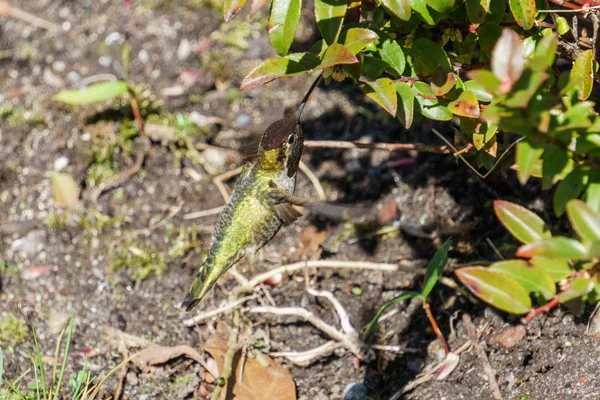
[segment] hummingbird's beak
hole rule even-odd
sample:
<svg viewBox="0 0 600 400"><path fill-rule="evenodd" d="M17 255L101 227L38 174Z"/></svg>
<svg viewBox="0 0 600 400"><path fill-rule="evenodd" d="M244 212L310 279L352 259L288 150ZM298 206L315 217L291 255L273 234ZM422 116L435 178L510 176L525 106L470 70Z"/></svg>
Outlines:
<svg viewBox="0 0 600 400"><path fill-rule="evenodd" d="M304 97L297 110L298 115L298 119L300 119L301 114L311 94L316 87L320 81L322 77L322 73L320 73L313 83Z"/></svg>
<svg viewBox="0 0 600 400"><path fill-rule="evenodd" d="M181 304L180 308L185 310L187 313L201 301L198 299L193 298L188 294Z"/></svg>

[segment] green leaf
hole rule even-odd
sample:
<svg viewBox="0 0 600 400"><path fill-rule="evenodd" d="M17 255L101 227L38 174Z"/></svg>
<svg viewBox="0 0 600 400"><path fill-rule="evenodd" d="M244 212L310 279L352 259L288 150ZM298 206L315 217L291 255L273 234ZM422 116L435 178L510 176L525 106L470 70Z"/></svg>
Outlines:
<svg viewBox="0 0 600 400"><path fill-rule="evenodd" d="M511 260L494 263L488 269L503 273L512 278L530 293L539 293L547 300L551 299L556 292L556 286L554 281L550 275L542 268L530 265L524 260Z"/></svg>
<svg viewBox="0 0 600 400"><path fill-rule="evenodd" d="M576 240L564 237L559 236L548 239L538 240L524 245L519 248L516 253L516 257L529 258L536 256L551 258L564 258L573 260L584 259L588 256L588 252L585 246Z"/></svg>
<svg viewBox="0 0 600 400"><path fill-rule="evenodd" d="M494 203L494 210L498 219L513 236L522 243L529 243L540 240L550 238L551 234L547 228L545 222L537 215L524 207L517 204L497 199Z"/></svg>
<svg viewBox="0 0 600 400"><path fill-rule="evenodd" d="M509 4L511 12L514 17L515 21L526 30L531 29L534 25L537 14L536 1L534 0L509 0Z"/></svg>
<svg viewBox="0 0 600 400"><path fill-rule="evenodd" d="M399 44L395 40L391 39L386 39L381 45L379 52L382 60L389 64L389 65L399 76L403 74L405 67L405 59L404 54Z"/></svg>
<svg viewBox="0 0 600 400"><path fill-rule="evenodd" d="M268 59L252 70L243 80L240 89L243 90L262 85L275 79L287 76L294 75L311 70L318 66L320 62L318 57L311 53L294 53L285 57Z"/></svg>
<svg viewBox="0 0 600 400"><path fill-rule="evenodd" d="M573 85L576 89L578 93L578 98L581 100L586 100L590 95L592 90L594 74L593 65L592 50L585 50L576 59L569 76L570 86Z"/></svg>
<svg viewBox="0 0 600 400"><path fill-rule="evenodd" d="M552 34L541 39L537 44L534 53L534 57L530 64L532 68L538 71L544 71L552 65L554 61L556 55L558 42L558 35Z"/></svg>
<svg viewBox="0 0 600 400"><path fill-rule="evenodd" d="M600 212L600 183L594 183L589 183L586 189L585 196L586 202L591 209L596 212Z"/></svg>
<svg viewBox="0 0 600 400"><path fill-rule="evenodd" d="M453 73L447 73L439 66L434 72L431 78L430 86L435 96L442 96L448 93L455 85L457 81L457 76Z"/></svg>
<svg viewBox="0 0 600 400"><path fill-rule="evenodd" d="M383 304L379 309L376 314L373 318L367 325L364 332L362 339L366 341L375 325L377 324L379 319L384 311L390 306L398 302L418 297L421 293L413 292L406 292Z"/></svg>
<svg viewBox="0 0 600 400"><path fill-rule="evenodd" d="M535 267L543 269L552 279L554 282L558 282L563 279L569 276L572 270L567 259L553 259L545 258L535 257L529 260L530 264L534 265Z"/></svg>
<svg viewBox="0 0 600 400"><path fill-rule="evenodd" d="M340 33L342 27L342 23L348 6L348 0L315 0L314 7L316 20L318 28L327 44L335 43Z"/></svg>
<svg viewBox="0 0 600 400"><path fill-rule="evenodd" d="M347 48L355 55L365 48L364 47L375 41L380 37L376 33L371 30L362 28L352 28L347 30L342 31L339 42L343 44Z"/></svg>
<svg viewBox="0 0 600 400"><path fill-rule="evenodd" d="M576 231L580 238L588 241L592 243L600 240L600 216L584 202L577 199L569 201L566 206L567 214L573 228Z"/></svg>
<svg viewBox="0 0 600 400"><path fill-rule="evenodd" d="M563 292L559 295L559 299L560 303L564 303L582 296L590 292L594 287L594 282L590 278L584 277L579 277L571 281L568 289Z"/></svg>
<svg viewBox="0 0 600 400"><path fill-rule="evenodd" d="M441 104L437 99L428 85L423 82L416 81L413 85L413 91L415 95L415 98L419 107L419 112L424 116L431 119L443 121L447 121L452 119L453 115L446 105Z"/></svg>
<svg viewBox="0 0 600 400"><path fill-rule="evenodd" d="M439 13L443 14L447 12L453 8L455 4L455 0L425 0L427 5Z"/></svg>
<svg viewBox="0 0 600 400"><path fill-rule="evenodd" d="M506 2L503 0L491 0L489 11L488 15L486 17L486 21L497 23L501 23L504 19L510 15L506 16Z"/></svg>
<svg viewBox="0 0 600 400"><path fill-rule="evenodd" d="M484 22L486 15L489 11L490 5L491 0L467 0L466 3L467 14L471 22L475 24L479 24Z"/></svg>
<svg viewBox="0 0 600 400"><path fill-rule="evenodd" d="M414 103L415 97L414 93L412 89L407 83L401 82L396 82L396 91L400 102L398 108L397 113L397 117L407 130L412 125L414 113Z"/></svg>
<svg viewBox="0 0 600 400"><path fill-rule="evenodd" d="M494 144L496 139L496 132L499 126L489 122L485 122L480 124L478 131L473 131L472 136L473 136L472 141L477 150L481 150L485 147L488 147ZM476 123L479 121L470 119Z"/></svg>
<svg viewBox="0 0 600 400"><path fill-rule="evenodd" d="M555 25L556 23L558 33L562 36L563 35L569 32L570 32L571 29L565 17L557 17L555 20Z"/></svg>
<svg viewBox="0 0 600 400"><path fill-rule="evenodd" d="M452 240L448 239L436 252L428 264L423 286L420 297L423 301L427 301L427 298L435 285L439 277L442 273L447 263L448 253L449 249L452 244Z"/></svg>
<svg viewBox="0 0 600 400"><path fill-rule="evenodd" d="M302 1L300 0L273 0L268 25L270 41L278 56L286 56L294 38L300 18Z"/></svg>
<svg viewBox="0 0 600 400"><path fill-rule="evenodd" d="M223 5L223 12L224 18L226 23L230 22L233 17L243 6L246 2L246 0L224 0Z"/></svg>
<svg viewBox="0 0 600 400"><path fill-rule="evenodd" d="M324 69L335 65L346 64L351 64L358 63L358 58L347 48L343 45L338 43L334 43L326 49L321 62L317 68L320 69Z"/></svg>
<svg viewBox="0 0 600 400"><path fill-rule="evenodd" d="M500 82L492 72L488 70L477 70L469 73L469 77L479 84L483 89L490 93L496 93L499 87Z"/></svg>
<svg viewBox="0 0 600 400"><path fill-rule="evenodd" d="M428 38L420 37L413 41L411 49L414 68L417 75L422 76L428 76L432 74L438 66L441 66L445 72L452 72L452 68L448 56L443 48Z"/></svg>
<svg viewBox="0 0 600 400"><path fill-rule="evenodd" d="M54 98L57 101L73 105L82 105L100 102L122 95L128 91L128 87L125 81L118 80L114 81L110 81L93 84L84 89L72 91L72 90L60 91Z"/></svg>
<svg viewBox="0 0 600 400"><path fill-rule="evenodd" d="M514 108L528 108L532 98L540 87L549 77L548 73L541 71L535 71L527 70L516 83L512 89L512 92L510 96L505 102L506 106Z"/></svg>
<svg viewBox="0 0 600 400"><path fill-rule="evenodd" d="M436 25L436 22L441 19L442 15L429 8L425 0L410 0L410 4L413 11L428 25Z"/></svg>
<svg viewBox="0 0 600 400"><path fill-rule="evenodd" d="M388 67L389 67L387 63L378 58L370 56L365 56L363 62L363 74L368 77L375 78L379 78Z"/></svg>
<svg viewBox="0 0 600 400"><path fill-rule="evenodd" d="M516 162L518 166L518 179L523 186L527 183L543 153L543 148L534 148L526 139L517 144L516 153Z"/></svg>
<svg viewBox="0 0 600 400"><path fill-rule="evenodd" d="M462 268L455 270L455 273L458 278L472 293L484 301L501 310L516 314L524 314L529 312L531 308L531 300L526 290L510 277L503 273L491 270L487 268L474 266Z"/></svg>
<svg viewBox="0 0 600 400"><path fill-rule="evenodd" d="M365 85L365 93L393 116L395 117L397 112L397 99L395 83L388 78L381 78L373 82L371 82Z"/></svg>
<svg viewBox="0 0 600 400"><path fill-rule="evenodd" d="M464 82L464 90L474 92L478 101L485 102L491 102L493 98L493 95L485 89L485 87L475 80L469 80ZM494 78L495 80L495 75Z"/></svg>
<svg viewBox="0 0 600 400"><path fill-rule="evenodd" d="M559 180L563 179L573 168L572 154L568 151L551 144L546 144L544 147L544 151L542 157L543 164L542 165L542 189L547 190Z"/></svg>
<svg viewBox="0 0 600 400"><path fill-rule="evenodd" d="M51 181L54 199L56 206L69 208L78 204L80 195L80 187L70 175L58 172L52 172L50 179Z"/></svg>
<svg viewBox="0 0 600 400"><path fill-rule="evenodd" d="M396 17L402 20L407 21L411 18L411 0L382 0L381 2L386 10Z"/></svg>
<svg viewBox="0 0 600 400"><path fill-rule="evenodd" d="M458 99L453 101L448 104L448 109L456 115L465 117L474 118L478 118L480 114L479 104L475 93L468 91L463 91L460 95Z"/></svg>
<svg viewBox="0 0 600 400"><path fill-rule="evenodd" d="M491 57L494 47L502 34L502 27L495 23L491 22L487 22L480 26L477 31L479 36L479 44L482 52L489 58Z"/></svg>
<svg viewBox="0 0 600 400"><path fill-rule="evenodd" d="M579 169L575 169L564 179L559 183L554 193L553 204L554 211L557 216L563 215L565 211L567 202L572 199L579 197L583 191L587 182L587 175Z"/></svg>

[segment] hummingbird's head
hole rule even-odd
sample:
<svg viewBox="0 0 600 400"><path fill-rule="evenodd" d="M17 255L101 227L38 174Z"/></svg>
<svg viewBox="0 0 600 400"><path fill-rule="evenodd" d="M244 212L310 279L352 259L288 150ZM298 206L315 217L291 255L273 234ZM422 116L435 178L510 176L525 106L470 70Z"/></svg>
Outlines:
<svg viewBox="0 0 600 400"><path fill-rule="evenodd" d="M287 174L290 178L296 173L303 149L303 133L299 121L299 112L294 112L289 115L275 122L267 129L263 135L259 145L258 156L258 161L262 169L283 171L287 168Z"/></svg>

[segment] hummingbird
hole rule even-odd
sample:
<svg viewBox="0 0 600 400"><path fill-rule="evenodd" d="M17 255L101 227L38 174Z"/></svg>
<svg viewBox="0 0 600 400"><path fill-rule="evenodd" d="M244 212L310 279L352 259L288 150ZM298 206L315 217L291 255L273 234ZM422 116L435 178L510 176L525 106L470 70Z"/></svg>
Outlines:
<svg viewBox="0 0 600 400"><path fill-rule="evenodd" d="M300 117L310 95L319 82L322 75L319 75L304 97L297 110L270 125L261 137L255 161L245 167L230 197L218 218L206 259L200 268L181 306L184 310L189 311L198 304L223 274L246 255L255 253L269 242L283 225L290 224L303 215L286 199L286 195L293 195L296 184L297 172L304 145L304 137L300 122Z"/></svg>

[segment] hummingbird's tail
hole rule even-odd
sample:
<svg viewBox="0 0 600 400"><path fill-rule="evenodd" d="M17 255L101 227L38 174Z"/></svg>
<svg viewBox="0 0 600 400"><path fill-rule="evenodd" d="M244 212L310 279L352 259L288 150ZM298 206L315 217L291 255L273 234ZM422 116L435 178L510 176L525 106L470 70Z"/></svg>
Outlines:
<svg viewBox="0 0 600 400"><path fill-rule="evenodd" d="M193 282L186 296L181 305L181 308L188 312L197 305L213 286L215 282L215 279L211 279L209 268L208 269L204 263L200 269Z"/></svg>

